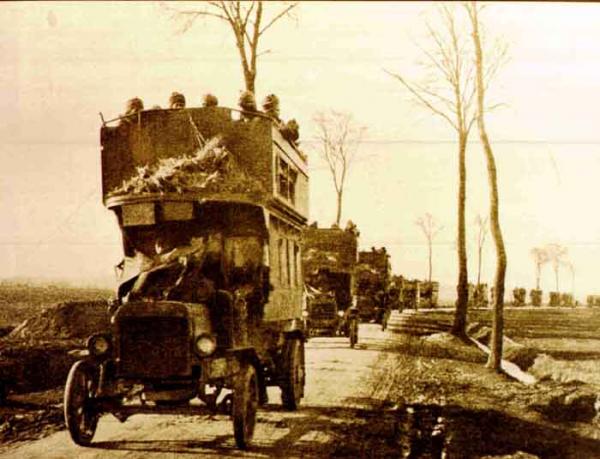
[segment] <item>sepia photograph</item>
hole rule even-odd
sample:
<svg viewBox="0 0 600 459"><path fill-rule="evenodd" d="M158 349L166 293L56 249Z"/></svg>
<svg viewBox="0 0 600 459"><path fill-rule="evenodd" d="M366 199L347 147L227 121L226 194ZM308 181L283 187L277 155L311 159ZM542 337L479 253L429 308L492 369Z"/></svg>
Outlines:
<svg viewBox="0 0 600 459"><path fill-rule="evenodd" d="M592 205L600 191L600 5L592 2L250 1L7 1L0 8L0 458L179 458L600 459L600 215Z"/></svg>

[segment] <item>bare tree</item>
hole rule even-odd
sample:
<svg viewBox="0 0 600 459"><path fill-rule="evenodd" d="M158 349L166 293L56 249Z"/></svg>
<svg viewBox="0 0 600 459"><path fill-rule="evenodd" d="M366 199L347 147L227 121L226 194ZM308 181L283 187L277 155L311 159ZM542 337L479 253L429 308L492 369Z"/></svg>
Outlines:
<svg viewBox="0 0 600 459"><path fill-rule="evenodd" d="M536 270L536 290L540 290L541 273L543 265L549 262L549 258L548 253L543 247L540 247L531 249L531 255L534 261Z"/></svg>
<svg viewBox="0 0 600 459"><path fill-rule="evenodd" d="M486 106L485 99L490 80L503 60L506 53L506 47L497 47L491 52L483 53L479 14L482 10L474 1L464 5L470 20L475 59L477 106L477 122L480 140L482 144L486 160L490 195L490 221L491 231L495 244L497 258L495 278L495 289L491 343L491 351L487 366L495 371L500 372L501 368L503 337L503 308L507 259L499 218L499 198L497 176L497 169L493 152L485 125ZM490 59L490 66L485 59Z"/></svg>
<svg viewBox="0 0 600 459"><path fill-rule="evenodd" d="M565 263L564 261L564 266L568 269L571 275L571 294L574 299L575 297L575 269L574 264L570 261L566 261Z"/></svg>
<svg viewBox="0 0 600 459"><path fill-rule="evenodd" d="M478 289L481 282L481 272L483 249L487 236L489 227L488 224L488 217L482 217L479 213L475 220L475 224L477 228L477 238L478 264L477 279L477 283Z"/></svg>
<svg viewBox="0 0 600 459"><path fill-rule="evenodd" d="M559 293L559 275L560 267L568 264L567 258L568 256L568 249L565 247L557 243L546 244L545 250L547 253L549 262L551 263L555 276L555 291Z"/></svg>
<svg viewBox="0 0 600 459"><path fill-rule="evenodd" d="M416 220L415 224L420 227L427 241L428 247L428 281L431 285L432 277L432 251L433 241L435 238L443 228L443 226L437 223L434 218L430 213L425 213L425 216L420 217Z"/></svg>
<svg viewBox="0 0 600 459"><path fill-rule="evenodd" d="M468 58L469 38L462 32L463 28L457 24L454 9L447 5L443 5L438 9L442 23L441 28L426 23L431 46L427 49L420 48L424 57L423 70L432 76L431 80L420 83L408 81L403 75L385 71L398 80L408 91L416 103L448 123L457 134L459 188L458 193L458 213L457 243L459 271L457 287L457 296L456 309L452 331L456 335L466 335L466 327L468 300L468 285L465 214L466 192L466 147L469 134L475 120L474 101L475 88L474 81L474 66L472 60Z"/></svg>
<svg viewBox="0 0 600 459"><path fill-rule="evenodd" d="M337 207L335 224L339 226L341 221L344 191L347 178L358 147L361 141L365 128L357 125L351 114L329 110L331 111L318 113L313 117L317 127L317 138L321 145L320 154L326 162L331 173L336 193L336 201Z"/></svg>
<svg viewBox="0 0 600 459"><path fill-rule="evenodd" d="M198 3L198 7L187 9L177 9L166 6L173 14L174 19L182 22L181 32L185 33L190 29L198 18L209 17L218 19L228 24L234 36L236 47L238 51L242 68L246 90L256 93L257 61L260 56L271 51L259 51L259 45L262 37L276 22L285 17L290 16L297 3L283 3L280 9L267 17L264 4L261 0L248 2L236 1L211 1Z"/></svg>

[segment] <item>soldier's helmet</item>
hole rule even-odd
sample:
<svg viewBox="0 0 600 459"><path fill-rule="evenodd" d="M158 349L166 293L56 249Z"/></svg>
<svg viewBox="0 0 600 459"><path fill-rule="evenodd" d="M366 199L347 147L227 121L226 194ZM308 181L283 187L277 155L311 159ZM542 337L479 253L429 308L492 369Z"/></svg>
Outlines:
<svg viewBox="0 0 600 459"><path fill-rule="evenodd" d="M173 92L169 98L169 102L170 108L185 108L186 103L184 95L178 92Z"/></svg>
<svg viewBox="0 0 600 459"><path fill-rule="evenodd" d="M279 98L274 94L269 94L264 98L262 105L263 110L268 114L277 118L279 117L280 110L279 109Z"/></svg>
<svg viewBox="0 0 600 459"><path fill-rule="evenodd" d="M299 125L295 119L290 119L286 124L282 130L281 129L283 137L292 142L297 142L299 138Z"/></svg>
<svg viewBox="0 0 600 459"><path fill-rule="evenodd" d="M256 111L257 107L256 106L256 102L254 94L250 91L243 91L240 96L238 103L242 110L247 111Z"/></svg>
<svg viewBox="0 0 600 459"><path fill-rule="evenodd" d="M136 113L143 110L144 106L143 102L140 98L136 97L133 98L128 100L126 106L126 114L129 114Z"/></svg>
<svg viewBox="0 0 600 459"><path fill-rule="evenodd" d="M211 107L218 106L218 98L214 95L210 93L208 93L203 96L203 107Z"/></svg>

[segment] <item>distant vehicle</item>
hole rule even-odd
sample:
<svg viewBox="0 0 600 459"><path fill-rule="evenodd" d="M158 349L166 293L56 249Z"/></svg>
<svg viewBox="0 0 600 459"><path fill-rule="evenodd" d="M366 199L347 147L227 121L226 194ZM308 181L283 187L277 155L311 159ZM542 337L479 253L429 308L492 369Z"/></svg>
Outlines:
<svg viewBox="0 0 600 459"><path fill-rule="evenodd" d="M378 249L373 248L369 251L360 251L356 269L357 285L357 303L360 319L364 321L373 321L382 325L385 330L390 311L390 307L387 300L391 273L390 257L385 247Z"/></svg>
<svg viewBox="0 0 600 459"><path fill-rule="evenodd" d="M305 229L305 247L303 261L307 294L306 327L310 336L346 336L350 338L350 344L353 348L358 339L358 323L357 310L354 304L353 296L354 284L354 271L357 260L357 232L354 227L344 230L336 227L330 228L320 228L311 226Z"/></svg>
<svg viewBox="0 0 600 459"><path fill-rule="evenodd" d="M115 127L104 126L101 130L103 203L115 213L122 234L124 257L118 268L123 272L117 300L112 308L112 330L88 338L88 354L72 366L65 389L65 421L74 443L90 446L100 415L110 412L122 421L137 413L229 413L237 446L246 449L253 436L258 405L266 401L266 386L279 386L284 408L295 411L304 393L305 371L302 313L303 280L301 270L302 236L308 210L307 194L308 180L305 156L291 143L284 139L275 125L267 118L233 119L232 110L220 107L143 111Z"/></svg>
<svg viewBox="0 0 600 459"><path fill-rule="evenodd" d="M387 304L390 311L395 310L402 310L401 300L401 296L404 282L403 276L399 275L392 275L387 295Z"/></svg>

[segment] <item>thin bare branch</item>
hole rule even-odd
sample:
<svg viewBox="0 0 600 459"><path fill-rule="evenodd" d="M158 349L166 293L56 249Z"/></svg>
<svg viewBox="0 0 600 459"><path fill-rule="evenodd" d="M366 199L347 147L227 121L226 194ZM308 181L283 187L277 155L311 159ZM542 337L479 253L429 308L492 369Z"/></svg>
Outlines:
<svg viewBox="0 0 600 459"><path fill-rule="evenodd" d="M421 94L410 84L400 75L394 73L384 69L384 71L393 77L399 80L404 86L416 99L418 101L430 110L435 114L441 117L447 121L455 130L459 131L459 126L445 113L436 107Z"/></svg>
<svg viewBox="0 0 600 459"><path fill-rule="evenodd" d="M425 49L419 46L419 48L423 54L427 57L432 67L437 69L450 84L452 80L452 76L448 68L444 67L440 62L432 53Z"/></svg>
<svg viewBox="0 0 600 459"><path fill-rule="evenodd" d="M415 89L420 92L429 96L435 99L437 99L447 107L450 112L454 111L455 106L455 102L436 91L425 86L417 83L413 83Z"/></svg>
<svg viewBox="0 0 600 459"><path fill-rule="evenodd" d="M257 53L256 56L257 58L264 55L272 53L272 51L271 49L267 49L267 50Z"/></svg>
<svg viewBox="0 0 600 459"><path fill-rule="evenodd" d="M247 9L246 14L242 22L243 28L246 29L247 27L248 21L254 8L256 4L255 0L254 2L253 0L250 5Z"/></svg>
<svg viewBox="0 0 600 459"><path fill-rule="evenodd" d="M279 13L272 18L262 29L260 29L258 34L259 36L261 35L267 30L276 22L284 16L288 14L291 10L297 6L297 3L294 3L288 6Z"/></svg>

